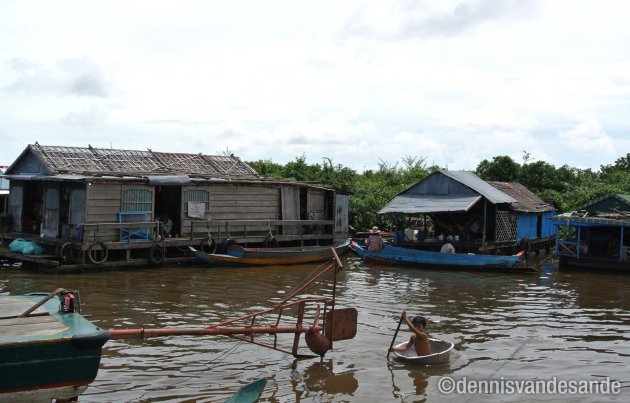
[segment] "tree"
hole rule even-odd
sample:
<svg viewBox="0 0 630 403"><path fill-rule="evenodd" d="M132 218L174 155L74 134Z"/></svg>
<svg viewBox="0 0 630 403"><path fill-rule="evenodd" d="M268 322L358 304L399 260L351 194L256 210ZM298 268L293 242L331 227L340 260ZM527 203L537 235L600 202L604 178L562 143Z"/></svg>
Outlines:
<svg viewBox="0 0 630 403"><path fill-rule="evenodd" d="M476 174L482 179L490 181L495 181L510 182L515 181L519 178L521 166L514 161L510 156L495 156L491 162L485 159L476 167Z"/></svg>
<svg viewBox="0 0 630 403"><path fill-rule="evenodd" d="M557 174L557 170L554 166L543 161L539 161L532 163L523 165L518 181L533 192L540 192L546 189L561 191L565 188L565 185Z"/></svg>
<svg viewBox="0 0 630 403"><path fill-rule="evenodd" d="M602 173L609 173L612 171L621 171L630 172L630 152L625 157L621 157L617 159L613 165L609 165L601 166Z"/></svg>

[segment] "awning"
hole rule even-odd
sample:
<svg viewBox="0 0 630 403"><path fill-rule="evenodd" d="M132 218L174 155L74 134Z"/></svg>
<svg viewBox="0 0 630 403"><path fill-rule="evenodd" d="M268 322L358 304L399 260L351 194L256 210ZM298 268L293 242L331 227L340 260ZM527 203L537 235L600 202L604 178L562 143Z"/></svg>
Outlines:
<svg viewBox="0 0 630 403"><path fill-rule="evenodd" d="M186 175L170 175L168 176L145 176L149 180L149 184L154 185L186 185L191 182L191 178Z"/></svg>
<svg viewBox="0 0 630 403"><path fill-rule="evenodd" d="M436 195L414 194L407 194L394 197L389 203L378 212L378 214L394 213L415 214L431 213L452 212L466 212L480 200L482 199L482 195Z"/></svg>

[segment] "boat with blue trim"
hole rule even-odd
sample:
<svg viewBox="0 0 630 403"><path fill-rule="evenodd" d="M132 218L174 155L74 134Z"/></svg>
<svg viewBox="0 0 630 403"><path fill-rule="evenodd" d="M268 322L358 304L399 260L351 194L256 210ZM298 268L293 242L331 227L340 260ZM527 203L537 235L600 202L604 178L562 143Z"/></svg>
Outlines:
<svg viewBox="0 0 630 403"><path fill-rule="evenodd" d="M386 245L381 252L370 252L364 247L353 241L350 246L351 250L360 258L367 263L386 265L405 266L440 269L464 269L491 270L523 272L537 272L534 268L525 266L524 251L511 256L475 254L451 253L444 253L399 247Z"/></svg>

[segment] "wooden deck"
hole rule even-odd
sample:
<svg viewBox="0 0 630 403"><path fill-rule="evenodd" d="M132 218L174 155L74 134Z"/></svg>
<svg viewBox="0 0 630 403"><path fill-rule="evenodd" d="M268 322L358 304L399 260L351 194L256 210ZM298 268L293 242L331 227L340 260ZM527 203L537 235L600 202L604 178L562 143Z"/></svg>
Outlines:
<svg viewBox="0 0 630 403"><path fill-rule="evenodd" d="M153 222L85 224L81 240L63 239L16 232L0 234L0 256L24 262L42 271L55 273L137 267L166 264L191 264L199 262L187 247L189 246L209 252L220 251L227 240L248 247L276 246L277 244L314 245L332 245L335 237L331 231L325 232L324 227L332 228L333 222L328 220L232 220L228 222L206 220L192 223L188 232L175 237L155 237L160 228ZM18 238L36 243L44 247L45 253L38 255L26 255L10 251L9 246L12 241ZM134 239L126 235L139 229L147 239ZM281 230L286 226L299 229L299 231ZM262 226L265 231L251 231ZM274 241L274 245L266 245L270 239ZM112 233L122 235L112 238Z"/></svg>

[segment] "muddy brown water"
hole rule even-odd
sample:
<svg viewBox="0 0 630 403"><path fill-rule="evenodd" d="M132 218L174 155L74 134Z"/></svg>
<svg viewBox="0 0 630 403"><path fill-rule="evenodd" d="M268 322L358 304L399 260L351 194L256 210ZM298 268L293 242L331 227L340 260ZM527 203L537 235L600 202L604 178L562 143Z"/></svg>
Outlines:
<svg viewBox="0 0 630 403"><path fill-rule="evenodd" d="M244 384L264 377L268 381L260 402L532 401L629 401L630 397L630 275L558 271L553 264L541 264L539 274L526 275L428 270L366 266L351 254L343 257L345 267L338 279L338 306L358 308L358 333L353 340L337 342L323 359L296 360L290 355L224 337L195 337L191 336L109 341L105 346L98 377L80 398L80 402L222 402ZM170 267L64 275L41 274L14 268L0 268L0 294L19 294L65 287L80 290L83 313L101 328L135 328L143 326L201 326L271 307L314 271L314 265L286 267L242 268ZM429 335L455 343L449 364L438 366L414 366L385 359L402 310L427 316ZM507 389L481 394L470 390L472 381L525 381L566 382L607 381L620 383L620 394L591 393L580 383L572 393L519 394ZM459 392L445 393L445 377L459 383ZM403 328L396 340L401 343L411 334ZM284 335L278 340L289 348L293 337ZM330 284L321 284L318 291L330 291Z"/></svg>

